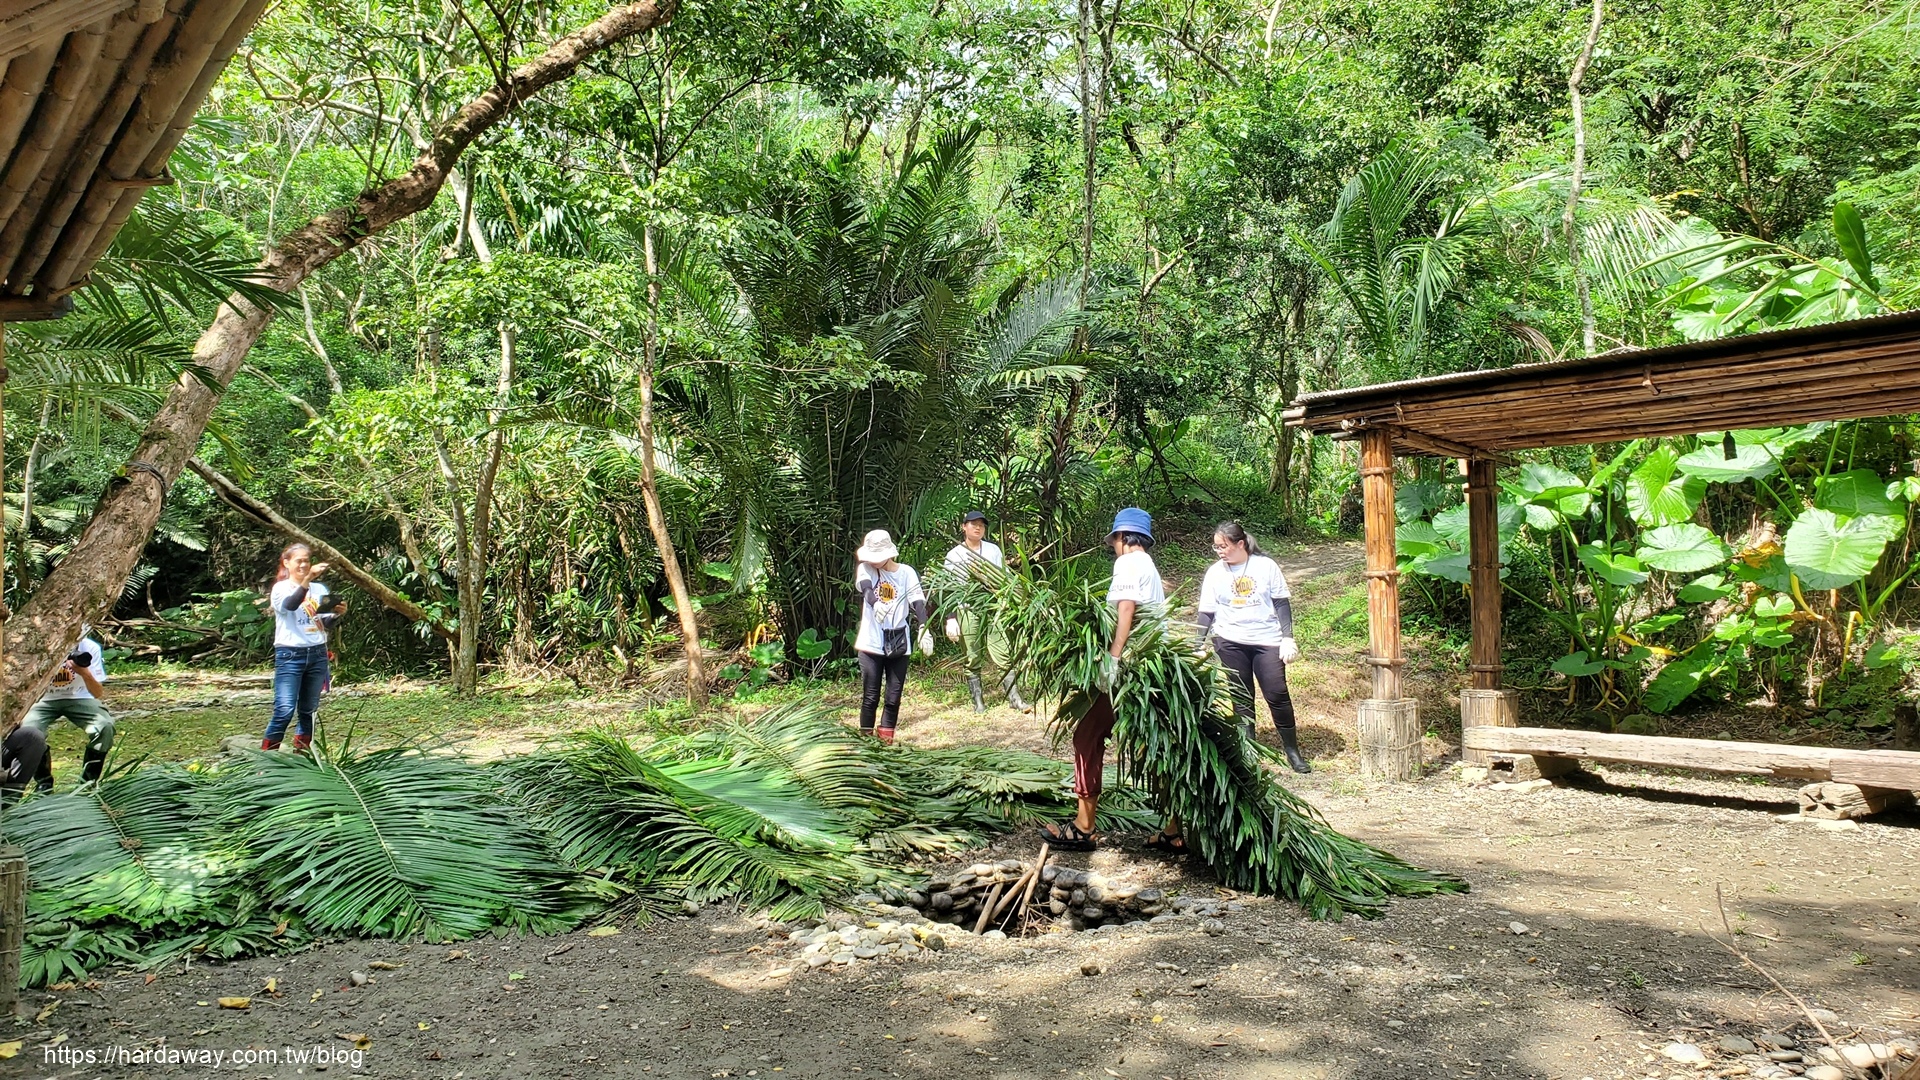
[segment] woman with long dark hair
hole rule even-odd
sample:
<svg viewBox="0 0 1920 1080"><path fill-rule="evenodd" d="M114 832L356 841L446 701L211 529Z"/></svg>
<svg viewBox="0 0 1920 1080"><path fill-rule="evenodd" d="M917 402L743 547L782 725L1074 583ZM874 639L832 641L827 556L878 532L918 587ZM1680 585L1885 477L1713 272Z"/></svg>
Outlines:
<svg viewBox="0 0 1920 1080"><path fill-rule="evenodd" d="M331 590L318 580L328 568L327 562L313 563L309 547L296 542L283 550L269 600L275 623L274 709L260 748L270 751L278 748L290 723L297 719L292 746L297 751L310 747L320 695L329 680L328 630L348 610L345 601L328 604Z"/></svg>
<svg viewBox="0 0 1920 1080"><path fill-rule="evenodd" d="M1218 558L1205 575L1198 600L1198 624L1202 646L1211 632L1215 653L1229 674L1234 716L1251 736L1255 716L1253 696L1256 680L1272 714L1290 767L1299 774L1312 771L1298 749L1295 714L1286 682L1286 664L1298 659L1288 587L1278 563L1264 554L1240 523L1227 520L1216 527L1212 545Z"/></svg>

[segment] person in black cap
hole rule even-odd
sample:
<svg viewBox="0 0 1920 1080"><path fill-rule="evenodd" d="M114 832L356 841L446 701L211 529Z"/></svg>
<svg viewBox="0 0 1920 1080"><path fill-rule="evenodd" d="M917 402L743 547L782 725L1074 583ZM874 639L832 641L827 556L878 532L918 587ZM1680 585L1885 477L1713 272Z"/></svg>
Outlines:
<svg viewBox="0 0 1920 1080"><path fill-rule="evenodd" d="M985 711L982 686L982 669L988 657L990 629L985 618L963 606L946 620L946 635L951 642L963 643L972 709L977 713ZM964 579L970 576L974 567L981 565L1005 567L1003 551L995 542L986 540L986 515L978 509L965 513L961 524L962 541L948 552L944 560L945 569L956 578ZM1014 674L1009 670L1003 675L1002 686L1010 705L1023 712L1029 709L1018 693Z"/></svg>

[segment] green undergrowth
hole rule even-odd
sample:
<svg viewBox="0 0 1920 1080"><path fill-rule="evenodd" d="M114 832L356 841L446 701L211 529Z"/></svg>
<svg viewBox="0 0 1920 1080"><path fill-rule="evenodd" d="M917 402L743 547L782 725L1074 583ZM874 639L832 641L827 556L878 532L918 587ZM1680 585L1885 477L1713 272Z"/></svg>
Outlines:
<svg viewBox="0 0 1920 1080"><path fill-rule="evenodd" d="M25 799L0 819L0 833L26 850L31 875L22 982L33 987L82 977L103 966L151 967L182 957L222 958L287 949L328 937L462 939L484 934L563 932L594 918L646 915L693 901L735 900L785 920L817 915L837 897L872 884L909 882L918 859L961 852L1008 828L1065 815L1072 807L1069 766L1029 752L982 747L930 750L883 746L838 724L832 705L817 701L782 703L757 717L644 739L600 727L563 736L538 752L483 764L415 744L372 749L351 739L303 754L248 753L207 763L123 765L98 783ZM1120 785L1106 806L1105 827L1137 828L1151 821L1143 794Z"/></svg>

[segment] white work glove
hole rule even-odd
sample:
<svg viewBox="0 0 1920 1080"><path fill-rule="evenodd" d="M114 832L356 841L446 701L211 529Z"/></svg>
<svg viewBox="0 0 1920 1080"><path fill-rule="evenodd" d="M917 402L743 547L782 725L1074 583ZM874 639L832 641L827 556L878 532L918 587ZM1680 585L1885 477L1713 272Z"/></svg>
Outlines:
<svg viewBox="0 0 1920 1080"><path fill-rule="evenodd" d="M1102 693L1111 694L1118 684L1120 671L1119 659L1108 653L1103 656L1095 676L1095 689Z"/></svg>
<svg viewBox="0 0 1920 1080"><path fill-rule="evenodd" d="M961 628L959 620L955 617L950 617L945 620L945 635L950 642L958 644L961 640Z"/></svg>
<svg viewBox="0 0 1920 1080"><path fill-rule="evenodd" d="M1283 637L1278 646L1278 659L1284 664L1289 664L1298 660L1301 654L1294 638L1290 637Z"/></svg>
<svg viewBox="0 0 1920 1080"><path fill-rule="evenodd" d="M934 639L930 629L923 626L920 631L918 639L919 648L923 656L930 657L934 654Z"/></svg>

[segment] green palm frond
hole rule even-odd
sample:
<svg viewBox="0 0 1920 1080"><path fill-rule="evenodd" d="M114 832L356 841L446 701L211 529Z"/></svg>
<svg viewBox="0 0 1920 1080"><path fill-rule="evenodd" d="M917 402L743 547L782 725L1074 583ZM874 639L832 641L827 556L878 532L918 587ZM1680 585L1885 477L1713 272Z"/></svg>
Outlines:
<svg viewBox="0 0 1920 1080"><path fill-rule="evenodd" d="M543 931L569 927L580 917L566 888L573 876L523 828L517 816L496 797L484 771L458 758L403 747L356 756L345 748L315 755L256 755L226 771L215 793L222 816L246 847L267 890L316 930L383 936L424 935L432 940L461 939L500 926Z"/></svg>
<svg viewBox="0 0 1920 1080"><path fill-rule="evenodd" d="M6 839L25 849L31 874L30 885L42 914L87 920L110 916L138 926L191 919L213 907L248 864L242 853L213 829L202 806L205 781L181 768L153 767L114 771L98 783L26 800L8 811L3 822Z"/></svg>

